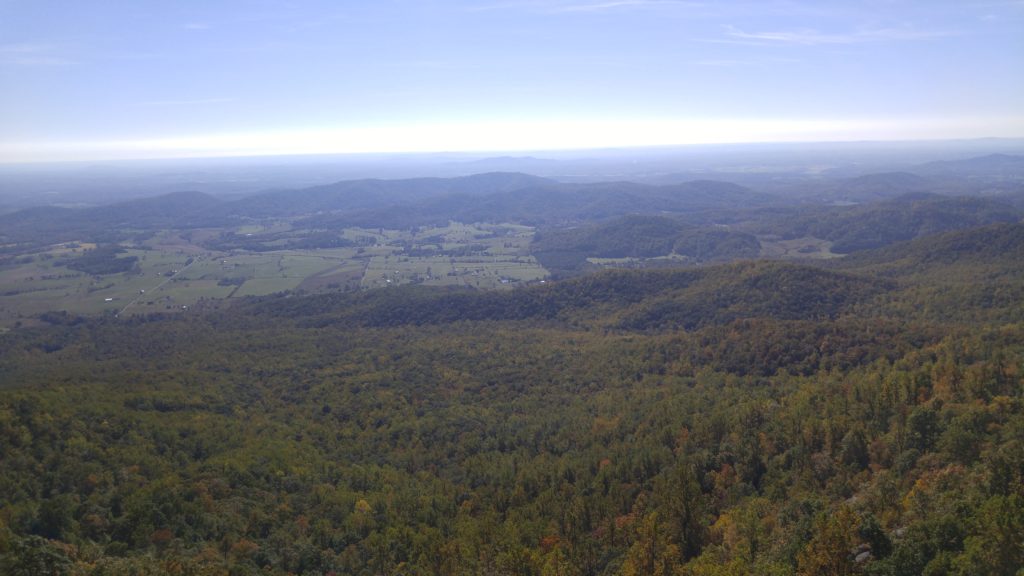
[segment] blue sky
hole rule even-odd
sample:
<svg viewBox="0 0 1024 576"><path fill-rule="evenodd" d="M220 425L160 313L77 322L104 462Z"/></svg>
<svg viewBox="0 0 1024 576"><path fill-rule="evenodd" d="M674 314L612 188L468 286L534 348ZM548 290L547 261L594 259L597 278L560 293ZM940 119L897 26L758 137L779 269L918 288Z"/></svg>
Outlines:
<svg viewBox="0 0 1024 576"><path fill-rule="evenodd" d="M537 0L216 1L0 0L0 161L21 161L328 152L379 152L463 150L496 151L723 142L1023 137L1024 125L1024 0L891 0L811 1Z"/></svg>

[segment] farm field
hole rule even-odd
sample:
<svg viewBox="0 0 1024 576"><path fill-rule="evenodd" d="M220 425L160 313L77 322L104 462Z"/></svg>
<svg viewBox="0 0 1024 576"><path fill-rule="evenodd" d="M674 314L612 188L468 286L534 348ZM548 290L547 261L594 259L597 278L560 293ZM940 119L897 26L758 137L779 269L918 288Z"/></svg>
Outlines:
<svg viewBox="0 0 1024 576"><path fill-rule="evenodd" d="M292 290L304 293L350 289L367 289L413 283L432 285L458 285L494 289L540 281L549 275L527 251L534 229L524 226L451 223L443 227L403 230L349 228L334 233L340 246L300 248L290 247L314 235L324 236L324 231L294 229L288 220L244 225L230 231L202 230L183 233L167 230L156 231L144 241L117 245L111 259L115 268L125 269L115 273L92 273L81 265L85 256L96 253L96 244L65 243L13 258L0 265L0 327L8 327L47 312L62 311L82 315L109 314L130 315L172 311L183 312L203 301L264 295ZM214 249L226 237L244 239L252 248Z"/></svg>
<svg viewBox="0 0 1024 576"><path fill-rule="evenodd" d="M766 237L760 237L761 249L761 258L792 260L815 259L825 259L841 257L842 254L833 253L831 249L833 242L808 236L803 238L785 239Z"/></svg>
<svg viewBox="0 0 1024 576"><path fill-rule="evenodd" d="M632 268L655 267L672 264L679 265L692 265L697 263L692 259L674 252L663 256L649 257L623 257L619 258L601 257L588 257L586 262L605 268Z"/></svg>

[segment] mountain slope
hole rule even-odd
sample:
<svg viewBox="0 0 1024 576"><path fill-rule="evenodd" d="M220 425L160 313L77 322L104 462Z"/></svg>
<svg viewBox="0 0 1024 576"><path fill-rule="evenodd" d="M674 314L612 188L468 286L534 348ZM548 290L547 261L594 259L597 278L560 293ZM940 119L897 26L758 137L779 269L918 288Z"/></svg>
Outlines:
<svg viewBox="0 0 1024 576"><path fill-rule="evenodd" d="M915 192L926 192L934 188L936 183L930 179L914 174L906 172L890 172L864 175L841 180L828 187L825 196L836 201L869 202L889 199Z"/></svg>
<svg viewBox="0 0 1024 576"><path fill-rule="evenodd" d="M333 184L296 190L275 191L247 197L223 206L222 214L229 216L264 217L280 217L328 211L355 211L384 208L393 205L406 205L422 201L428 198L456 194L491 194L532 187L554 184L551 180L520 173L494 172L454 178L420 178L396 180L370 179L338 182Z"/></svg>
<svg viewBox="0 0 1024 576"><path fill-rule="evenodd" d="M728 210L766 205L774 201L773 197L730 183L711 181L697 181L671 186L654 186L629 182L614 182L579 184L545 183L541 185L490 193L452 193L415 202L371 209L339 209L339 213L317 216L304 221L304 225L319 227L378 226L397 228L445 223L451 220L466 222L517 222L536 226L541 225L552 226L607 219L634 213L658 214L666 212L696 214L716 210Z"/></svg>
<svg viewBox="0 0 1024 576"><path fill-rule="evenodd" d="M1024 321L1024 223L1001 224L925 237L875 250L862 252L829 262L829 267L853 273L895 279L902 287L887 304L890 314L911 317L923 317L939 320L987 319L993 321Z"/></svg>
<svg viewBox="0 0 1024 576"><path fill-rule="evenodd" d="M119 228L144 229L171 227L189 227L206 221L210 212L222 204L217 198L198 192L176 192L154 197L128 201L105 206L78 209L56 208L32 208L0 216L0 237L9 242L49 244L72 240L107 240L117 237Z"/></svg>
<svg viewBox="0 0 1024 576"><path fill-rule="evenodd" d="M919 174L949 177L1003 179L1020 181L1024 179L1024 155L996 154L957 160L938 161L927 163L916 167L912 170Z"/></svg>
<svg viewBox="0 0 1024 576"><path fill-rule="evenodd" d="M653 574L652 564L676 574L823 574L827 565L849 574L1014 574L1024 562L1024 388L1024 323L1021 299L988 313L987 303L961 298L955 318L937 310L931 285L1004 288L1001 274L1021 274L1019 224L949 234L850 257L845 271L763 262L678 270L615 271L503 293L411 287L325 296L277 296L168 316L75 318L56 314L49 325L0 333L0 568L3 574Z"/></svg>
<svg viewBox="0 0 1024 576"><path fill-rule="evenodd" d="M649 258L675 254L688 258L693 262L718 261L756 257L761 249L758 240L752 235L720 228L705 228L689 225L674 217L650 215L630 215L598 223L566 228L552 228L539 231L531 245L531 252L543 266L554 274L573 274L587 268L587 258Z"/></svg>
<svg viewBox="0 0 1024 576"><path fill-rule="evenodd" d="M1021 217L1021 212L1007 204L995 199L970 197L950 197L919 193L905 195L896 199L864 205L795 212L777 219L760 230L775 233L785 238L811 236L833 241L832 250L840 254L881 247L892 243L952 230L965 229L1000 222L1017 222Z"/></svg>
<svg viewBox="0 0 1024 576"><path fill-rule="evenodd" d="M890 283L810 267L768 262L751 263L683 270L607 271L544 286L527 287L509 292L485 292L468 289L439 289L408 287L351 294L330 294L299 299L275 298L252 304L249 313L301 319L306 318L318 325L341 323L369 326L429 325L468 321L569 321L633 330L684 328L688 330L709 325L725 324L738 319L769 318L788 320L834 318L890 288Z"/></svg>
<svg viewBox="0 0 1024 576"><path fill-rule="evenodd" d="M836 267L847 270L890 276L904 276L917 272L944 274L952 267L979 267L989 270L988 278L995 273L1017 274L1024 275L1024 222L996 224L982 227L954 231L899 243L879 249L861 252L833 262ZM946 274L947 280L970 282L976 279Z"/></svg>

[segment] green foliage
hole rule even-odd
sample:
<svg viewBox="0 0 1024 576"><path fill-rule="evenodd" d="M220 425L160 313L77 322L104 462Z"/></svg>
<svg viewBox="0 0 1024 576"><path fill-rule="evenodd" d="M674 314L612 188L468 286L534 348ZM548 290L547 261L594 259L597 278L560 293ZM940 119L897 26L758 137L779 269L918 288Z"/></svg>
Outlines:
<svg viewBox="0 0 1024 576"><path fill-rule="evenodd" d="M133 231L167 227L186 228L217 223L217 219L211 219L211 210L221 202L210 196L197 192L177 192L155 197L133 200L107 206L79 209L48 207L31 208L13 213L0 215L0 232L6 241L25 243L22 247L51 245L55 243L84 240L101 243L115 243L134 236Z"/></svg>
<svg viewBox="0 0 1024 576"><path fill-rule="evenodd" d="M248 236L231 232L223 232L220 236L204 243L205 247L212 250L226 251L243 250L253 252L265 252L285 250L304 250L338 248L356 246L356 242L350 241L336 233L322 232L314 232L298 235L292 232L273 233L261 234L257 237Z"/></svg>
<svg viewBox="0 0 1024 576"><path fill-rule="evenodd" d="M553 229L537 236L531 249L536 254L552 251L574 251L584 253L589 256L615 258L630 257L648 257L665 255L672 251L676 237L688 227L677 220L661 216L650 216L630 215L604 223L577 228Z"/></svg>
<svg viewBox="0 0 1024 576"><path fill-rule="evenodd" d="M856 543L859 522L855 514L849 507L841 506L836 512L821 517L817 523L813 537L798 557L797 576L850 576L859 572L852 551Z"/></svg>
<svg viewBox="0 0 1024 576"><path fill-rule="evenodd" d="M554 273L569 275L587 269L587 257L610 258L650 258L675 254L686 257L695 263L731 260L756 257L760 251L760 243L754 235L715 228L698 228L671 217L646 215L629 215L605 222L577 227L548 229L537 234L530 249L539 262Z"/></svg>
<svg viewBox="0 0 1024 576"><path fill-rule="evenodd" d="M16 539L8 545L0 556L0 572L9 576L63 576L71 574L73 562L67 555L66 546L62 546L44 538L36 536L31 536L24 538Z"/></svg>
<svg viewBox="0 0 1024 576"><path fill-rule="evenodd" d="M641 522L633 545L627 550L621 572L622 576L671 576L679 572L680 552L677 546L669 541L666 535L667 528L659 522L657 513L649 513Z"/></svg>
<svg viewBox="0 0 1024 576"><path fill-rule="evenodd" d="M1010 206L993 199L969 197L952 197L917 193L886 201L863 205L795 212L787 217L776 218L757 228L760 232L777 234L788 239L810 236L833 241L832 252L845 254L884 247L895 243L955 230L962 230L1000 222L1013 223L1019 221L1020 213Z"/></svg>
<svg viewBox="0 0 1024 576"><path fill-rule="evenodd" d="M691 258L699 262L707 262L751 258L757 257L760 253L761 246L756 237L750 234L719 229L698 229L687 231L677 237L672 249L678 254Z"/></svg>
<svg viewBox="0 0 1024 576"><path fill-rule="evenodd" d="M93 275L103 275L127 272L134 269L138 258L134 256L119 257L118 255L126 250L115 245L104 245L85 252L82 256L65 261L68 268L84 272Z"/></svg>
<svg viewBox="0 0 1024 576"><path fill-rule="evenodd" d="M1007 496L995 496L985 501L974 515L971 535L964 540L964 551L954 562L958 574L983 574L997 576L1011 576L1019 573L1024 565L1024 496L1017 494Z"/></svg>
<svg viewBox="0 0 1024 576"><path fill-rule="evenodd" d="M87 318L54 315L53 322L0 334L0 572L7 574L687 574L1012 574L1020 567L1024 512L1024 334L1019 301L965 302L954 316L932 307L926 287L960 293L962 266L985 270L968 284L998 283L1019 273L1019 265L962 236L958 257L914 257L920 246L901 247L899 267L877 254L844 272L773 263L747 263L696 269L610 272L506 293L408 288L335 295L269 297L181 317ZM1001 228L979 235L1013 235Z"/></svg>
<svg viewBox="0 0 1024 576"><path fill-rule="evenodd" d="M888 282L796 265L765 262L751 262L711 268L676 270L608 271L554 284L513 291L509 294L463 289L432 289L417 287L353 294L331 294L299 299L267 298L248 307L255 314L307 319L312 323L345 322L366 326L386 326L442 324L464 321L546 320L578 321L629 330L658 330L727 324L739 319L772 318L791 320L834 318L891 287Z"/></svg>

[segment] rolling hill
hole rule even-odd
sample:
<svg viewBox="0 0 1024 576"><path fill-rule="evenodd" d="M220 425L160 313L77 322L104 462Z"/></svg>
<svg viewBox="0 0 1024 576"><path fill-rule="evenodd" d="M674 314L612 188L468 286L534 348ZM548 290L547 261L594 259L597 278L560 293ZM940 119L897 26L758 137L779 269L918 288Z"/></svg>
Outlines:
<svg viewBox="0 0 1024 576"><path fill-rule="evenodd" d="M31 208L0 216L0 241L22 244L50 244L72 240L115 241L124 238L126 233L150 229L169 228L186 228L207 224L210 212L220 206L222 202L211 196L197 192L176 192L150 198L132 200L105 206L75 209L51 207Z"/></svg>
<svg viewBox="0 0 1024 576"><path fill-rule="evenodd" d="M7 573L258 573L579 574L642 573L653 561L668 571L703 576L731 573L819 574L822 564L868 574L1013 574L1023 561L1019 520L1024 514L1024 452L1021 448L1024 298L935 300L945 290L997 291L1021 280L1022 224L954 232L896 245L819 266L750 262L677 270L623 270L502 292L404 287L311 296L277 295L176 315L82 318L56 314L43 326L0 333L0 571Z"/></svg>
<svg viewBox="0 0 1024 576"><path fill-rule="evenodd" d="M521 173L493 172L454 178L420 178L395 180L373 179L347 181L301 189L273 191L246 197L222 206L220 212L223 216L241 216L254 218L291 216L333 211L352 212L390 207L394 205L409 205L434 197L465 194L470 195L486 195L539 186L554 185L554 181Z"/></svg>
<svg viewBox="0 0 1024 576"><path fill-rule="evenodd" d="M698 227L668 216L645 215L630 215L595 224L589 224L576 227L544 229L537 234L531 246L531 253L548 269L557 274L571 274L580 272L587 268L587 258L651 258L673 254L687 258L693 263L720 261L757 257L760 249L759 241L752 235L721 228Z"/></svg>
<svg viewBox="0 0 1024 576"><path fill-rule="evenodd" d="M762 233L774 233L786 238L811 236L832 241L834 253L849 253L952 230L965 229L1000 222L1017 222L1022 213L1010 205L996 199L972 197L950 197L924 193L905 195L892 200L855 206L811 209L791 212L755 229Z"/></svg>
<svg viewBox="0 0 1024 576"><path fill-rule="evenodd" d="M626 182L575 184L547 184L487 194L454 193L407 204L375 209L346 211L314 217L304 221L305 225L320 227L359 226L381 226L398 228L446 223L451 220L466 222L512 222L551 226L607 219L634 213L679 213L698 214L709 211L764 205L772 203L773 197L733 184L711 181L696 181L678 185L656 186Z"/></svg>

